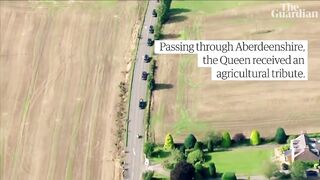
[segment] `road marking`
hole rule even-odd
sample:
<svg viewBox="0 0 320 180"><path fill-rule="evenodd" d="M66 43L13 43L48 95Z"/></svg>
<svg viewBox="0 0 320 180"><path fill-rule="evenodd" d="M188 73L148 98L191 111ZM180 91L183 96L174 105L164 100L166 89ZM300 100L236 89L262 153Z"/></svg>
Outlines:
<svg viewBox="0 0 320 180"><path fill-rule="evenodd" d="M135 150L133 147L133 151L134 157L136 155Z"/></svg>

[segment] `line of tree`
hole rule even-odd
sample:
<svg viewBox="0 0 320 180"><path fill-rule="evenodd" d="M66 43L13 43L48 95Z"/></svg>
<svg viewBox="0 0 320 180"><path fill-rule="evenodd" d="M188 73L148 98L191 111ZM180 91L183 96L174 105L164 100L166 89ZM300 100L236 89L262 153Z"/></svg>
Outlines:
<svg viewBox="0 0 320 180"><path fill-rule="evenodd" d="M161 34L162 26L169 18L170 8L172 0L160 0L160 3L156 10L157 14L157 25L156 23L155 28L154 39L157 40L161 38Z"/></svg>

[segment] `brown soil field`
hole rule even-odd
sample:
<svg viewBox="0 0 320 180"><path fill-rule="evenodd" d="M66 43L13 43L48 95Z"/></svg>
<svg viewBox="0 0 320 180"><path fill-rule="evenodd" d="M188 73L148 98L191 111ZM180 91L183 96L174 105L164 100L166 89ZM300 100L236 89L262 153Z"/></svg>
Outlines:
<svg viewBox="0 0 320 180"><path fill-rule="evenodd" d="M141 23L142 14L145 3L136 1L124 2L95 2L91 1L86 3L62 1L58 2L52 1L45 2L37 1L28 2L24 1L7 2L1 1L0 13L1 17L1 45L0 58L1 86L0 90L1 98L0 114L1 118L1 150L0 179L12 180L59 179L120 179L119 163L115 156L114 142L116 129L115 124L116 107L119 102L119 82L125 80L125 72L132 57L135 46L137 31Z"/></svg>
<svg viewBox="0 0 320 180"><path fill-rule="evenodd" d="M195 13L186 9L174 17L164 27L164 37L173 39L177 38L194 40L195 39L214 40L263 39L277 40L304 39L309 40L309 81L211 81L211 69L197 68L197 57L189 55L158 55L157 62L156 82L159 87L154 91L152 107L152 130L155 141L163 143L166 133L172 133L176 142L181 142L187 134L193 133L201 139L207 131L228 131L232 134L242 132L248 136L253 129L258 129L263 137L273 136L277 127L283 127L290 134L297 134L302 131L311 132L320 132L320 43L320 19L276 19L271 17L271 10L281 7L279 3L274 2L260 3L247 6L236 7L211 14ZM320 10L320 2L295 2L293 2L308 10Z"/></svg>

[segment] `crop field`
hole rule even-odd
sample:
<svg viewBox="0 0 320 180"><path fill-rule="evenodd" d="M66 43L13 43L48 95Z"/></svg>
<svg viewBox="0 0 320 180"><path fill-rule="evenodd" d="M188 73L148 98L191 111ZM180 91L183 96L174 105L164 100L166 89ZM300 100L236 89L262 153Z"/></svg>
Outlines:
<svg viewBox="0 0 320 180"><path fill-rule="evenodd" d="M174 1L172 5L172 15L169 21L164 26L163 35L164 39L212 40L229 39L256 39L277 40L304 39L309 40L309 81L211 81L211 70L197 67L197 57L190 55L158 55L157 60L157 70L155 78L158 85L154 92L151 117L153 137L157 142L162 143L166 134L171 132L176 142L180 142L190 133L194 133L199 139L203 138L207 131L216 130L226 130L235 133L242 132L249 136L252 129L258 129L263 137L273 136L277 127L283 127L290 134L297 134L302 131L311 132L320 132L320 63L319 59L320 53L320 23L319 19L277 19L271 17L271 10L281 8L281 4L277 2L215 1ZM320 2L305 2L295 1L294 3L310 11L320 9Z"/></svg>
<svg viewBox="0 0 320 180"><path fill-rule="evenodd" d="M118 94L120 80L124 81L126 77L125 72L130 69L130 63L135 45L137 31L141 22L141 17L145 3L136 1L124 2L103 2L45 1L1 1L0 12L1 32L0 70L1 74L0 89L1 96L0 147L0 179L12 180L21 179L78 179L120 179L119 162L115 157L114 141L116 108L119 101Z"/></svg>

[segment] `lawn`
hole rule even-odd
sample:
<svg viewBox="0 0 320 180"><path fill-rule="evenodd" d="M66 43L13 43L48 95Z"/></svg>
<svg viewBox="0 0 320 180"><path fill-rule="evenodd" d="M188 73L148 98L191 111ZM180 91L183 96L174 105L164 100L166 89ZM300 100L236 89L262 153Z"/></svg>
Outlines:
<svg viewBox="0 0 320 180"><path fill-rule="evenodd" d="M208 165L208 163L213 162L214 162L217 168L217 171L220 173L228 171L235 172L238 174L249 175L257 175L262 173L263 164L269 160L272 156L273 152L273 148L257 147L242 147L244 148L230 149L229 151L215 152L210 153L206 154L208 159L210 159L204 164Z"/></svg>

